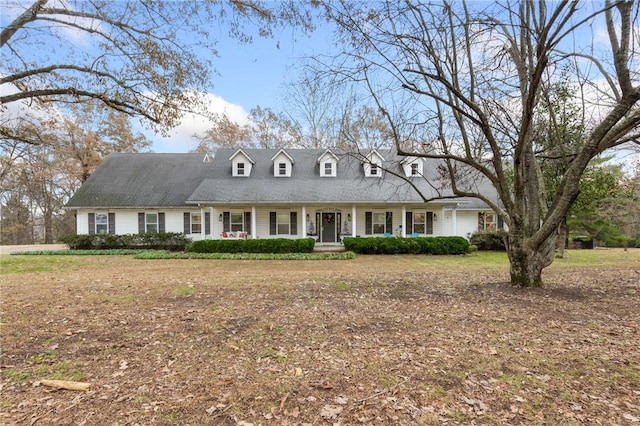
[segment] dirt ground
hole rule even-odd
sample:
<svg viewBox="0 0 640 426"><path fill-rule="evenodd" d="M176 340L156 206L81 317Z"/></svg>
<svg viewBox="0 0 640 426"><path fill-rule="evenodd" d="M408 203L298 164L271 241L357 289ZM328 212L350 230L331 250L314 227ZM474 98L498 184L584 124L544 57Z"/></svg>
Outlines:
<svg viewBox="0 0 640 426"><path fill-rule="evenodd" d="M627 425L640 423L640 252L624 253L630 261L612 266L551 267L545 274L545 289L516 289L507 284L507 269L461 261L458 267L432 256L362 256L350 261L304 261L136 260L127 256L13 256L0 275L1 341L0 424L39 425L487 425ZM88 391L58 390L42 384L46 378L91 383Z"/></svg>

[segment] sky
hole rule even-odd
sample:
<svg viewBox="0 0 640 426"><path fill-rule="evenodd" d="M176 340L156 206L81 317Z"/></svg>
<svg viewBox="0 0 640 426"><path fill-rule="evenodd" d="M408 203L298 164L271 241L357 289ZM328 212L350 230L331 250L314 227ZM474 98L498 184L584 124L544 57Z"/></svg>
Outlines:
<svg viewBox="0 0 640 426"><path fill-rule="evenodd" d="M235 40L227 38L220 39L216 47L220 57L215 60L215 67L218 74L213 81L213 90L209 95L212 111L225 112L236 122L246 123L248 112L256 106L269 107L277 111L283 110L283 97L286 92L286 86L295 80L298 68L306 57L330 53L334 46L331 31L327 28L320 28L312 34L293 33L289 30L284 30L276 34L274 38L267 39L256 37L251 44L242 44ZM204 118L191 115L185 117L182 124L171 131L171 137L163 137L147 131L143 133L154 143L152 149L156 152L186 152L197 144L191 135L201 133L211 126Z"/></svg>

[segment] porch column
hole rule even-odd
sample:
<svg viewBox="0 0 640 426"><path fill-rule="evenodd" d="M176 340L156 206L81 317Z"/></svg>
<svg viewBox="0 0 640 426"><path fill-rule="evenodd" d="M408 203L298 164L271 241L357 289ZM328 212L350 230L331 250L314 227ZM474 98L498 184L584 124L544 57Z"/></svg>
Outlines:
<svg viewBox="0 0 640 426"><path fill-rule="evenodd" d="M438 235L445 236L447 231L445 230L446 218L447 218L445 214L446 210L444 206L440 209L439 217L440 223L440 233L436 235ZM436 234L434 228L434 235Z"/></svg>
<svg viewBox="0 0 640 426"><path fill-rule="evenodd" d="M406 237L406 228L407 230L406 223L406 206L403 205L402 207L401 220L401 237L404 238Z"/></svg>
<svg viewBox="0 0 640 426"><path fill-rule="evenodd" d="M252 239L256 239L258 238L257 233L257 226L256 211L256 207L252 205L251 210L251 223Z"/></svg>
<svg viewBox="0 0 640 426"><path fill-rule="evenodd" d="M452 220L452 235L456 236L457 234L457 205L454 205L452 209L452 216L451 214Z"/></svg>
<svg viewBox="0 0 640 426"><path fill-rule="evenodd" d="M204 207L201 207L200 209L201 223L201 238L202 240L206 239L206 228L205 211Z"/></svg>
<svg viewBox="0 0 640 426"><path fill-rule="evenodd" d="M306 205L305 207L303 204L301 213L302 215L302 220L301 224L302 228L302 238L306 238L307 236L307 226L306 209Z"/></svg>
<svg viewBox="0 0 640 426"><path fill-rule="evenodd" d="M351 219L352 223L352 237L356 237L357 233L356 228L357 230L356 221L356 207L354 204L352 207Z"/></svg>
<svg viewBox="0 0 640 426"><path fill-rule="evenodd" d="M211 239L214 239L214 235L215 235L214 231L216 228L217 216L215 215L216 211L213 206L210 206L210 227Z"/></svg>

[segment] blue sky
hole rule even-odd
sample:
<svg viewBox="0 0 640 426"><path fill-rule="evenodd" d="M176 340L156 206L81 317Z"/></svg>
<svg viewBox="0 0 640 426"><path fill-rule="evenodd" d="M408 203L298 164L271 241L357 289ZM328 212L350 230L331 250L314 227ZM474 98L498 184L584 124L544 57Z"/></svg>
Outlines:
<svg viewBox="0 0 640 426"><path fill-rule="evenodd" d="M251 44L242 44L235 40L225 37L220 39L216 47L220 56L213 61L218 74L212 82L213 89L210 94L212 99L211 109L218 112L225 112L233 119L239 122L257 105L279 111L284 109L283 100L287 85L295 81L298 70L305 57L330 53L334 47L331 30L326 27L321 27L311 34L304 34L287 29L281 31L272 38L263 38L255 37ZM152 149L156 152L185 152L194 147L195 143L191 135L196 132L202 132L210 127L204 119L191 116L184 119L183 124L172 131L172 136L167 138L145 131L146 136L154 142Z"/></svg>

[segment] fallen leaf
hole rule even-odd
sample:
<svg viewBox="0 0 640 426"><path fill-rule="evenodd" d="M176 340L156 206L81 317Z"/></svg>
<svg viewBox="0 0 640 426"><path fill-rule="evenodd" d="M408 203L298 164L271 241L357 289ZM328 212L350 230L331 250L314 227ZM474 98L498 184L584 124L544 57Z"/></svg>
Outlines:
<svg viewBox="0 0 640 426"><path fill-rule="evenodd" d="M342 412L344 407L332 405L326 405L321 409L320 416L328 420L335 420Z"/></svg>

